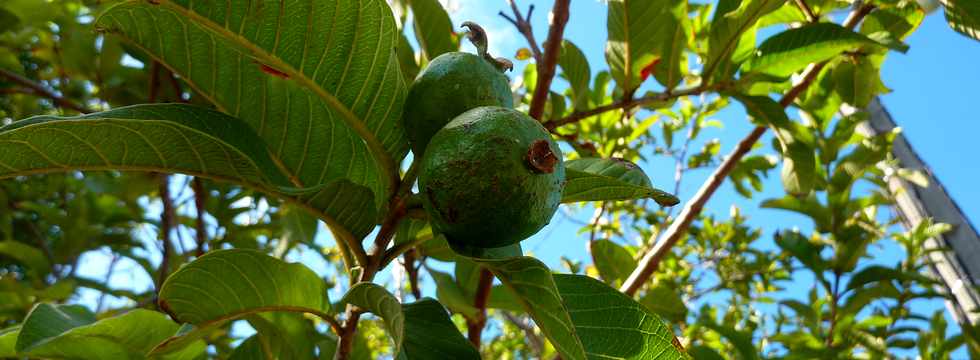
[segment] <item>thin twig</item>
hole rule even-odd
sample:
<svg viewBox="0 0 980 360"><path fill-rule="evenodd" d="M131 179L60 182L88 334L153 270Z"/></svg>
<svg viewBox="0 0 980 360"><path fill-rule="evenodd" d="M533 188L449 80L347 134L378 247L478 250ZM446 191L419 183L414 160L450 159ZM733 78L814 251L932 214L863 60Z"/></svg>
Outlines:
<svg viewBox="0 0 980 360"><path fill-rule="evenodd" d="M107 287L110 281L113 274L115 268L120 258L119 254L113 253L112 257L107 268L106 274L103 282ZM104 302L108 294L105 290L100 295L97 302L96 308L96 313L100 313L103 308Z"/></svg>
<svg viewBox="0 0 980 360"><path fill-rule="evenodd" d="M526 17L522 15L515 1L516 0L507 0L510 6L514 17L512 18L502 11L498 14L510 22L511 22L526 39L529 45L533 57L537 63L542 63L542 52L534 36L532 27L530 21L534 8L534 4L530 5Z"/></svg>
<svg viewBox="0 0 980 360"><path fill-rule="evenodd" d="M419 285L419 268L414 264L417 262L415 249L411 249L404 253L404 267L408 276L409 283L411 292L416 300L421 299L421 293Z"/></svg>
<svg viewBox="0 0 980 360"><path fill-rule="evenodd" d="M6 69L0 69L0 77L17 84L34 90L32 94L50 99L57 106L73 110L77 112L85 114L95 112L89 109L82 105L78 104L73 101L56 94L55 92L36 82Z"/></svg>
<svg viewBox="0 0 980 360"><path fill-rule="evenodd" d="M493 279L493 275L487 268L481 268L479 280L474 298L474 306L478 311L476 319L467 319L468 339L473 345L479 349L483 330L487 323L486 308L490 293L492 288Z"/></svg>
<svg viewBox="0 0 980 360"><path fill-rule="evenodd" d="M543 125L550 130L594 116L611 111L630 107L641 106L647 104L667 101L684 96L700 94L705 91L715 90L720 88L720 84L715 86L700 86L671 92L657 93L642 97L630 100L621 100L591 109L573 113L565 117L548 122Z"/></svg>
<svg viewBox="0 0 980 360"><path fill-rule="evenodd" d="M432 239L432 236L420 236L410 241L397 244L387 251L379 265L383 268L396 258L404 253L408 252L416 246L428 240Z"/></svg>
<svg viewBox="0 0 980 360"><path fill-rule="evenodd" d="M549 29L548 35L544 44L545 48L541 54L542 60L537 63L537 82L528 113L530 117L540 120L544 111L544 107L547 102L561 50L561 45L564 31L569 18L569 8L570 0L555 0L550 17L551 23Z"/></svg>
<svg viewBox="0 0 980 360"><path fill-rule="evenodd" d="M837 321L837 313L840 294L839 287L841 279L841 273L836 271L835 272L835 281L833 286L833 290L831 294L831 316L826 342L826 348L832 348L834 339L834 333Z"/></svg>
<svg viewBox="0 0 980 360"><path fill-rule="evenodd" d="M688 228L707 202L739 161L747 154L762 135L766 132L767 127L756 127L744 138L740 141L718 168L711 174L698 191L690 200L678 216L664 232L661 238L643 257L637 266L620 288L620 291L632 296L642 287L657 268L660 262L670 251L675 244L685 235ZM814 80L828 61L815 64L805 70L801 81L790 89L779 102L784 108L789 106ZM862 18L874 9L873 5L863 4L854 9L844 23L845 28L853 29Z"/></svg>
<svg viewBox="0 0 980 360"><path fill-rule="evenodd" d="M161 174L159 177L159 186L158 190L162 205L161 219L160 226L162 249L162 259L158 270L159 272L157 282L157 293L168 276L170 259L173 252L171 240L171 234L174 222L174 211L169 189L170 181L169 175Z"/></svg>
<svg viewBox="0 0 980 360"><path fill-rule="evenodd" d="M812 23L816 22L820 19L814 12L811 7L806 4L805 0L795 0L795 2L800 9L803 13L807 21Z"/></svg>
<svg viewBox="0 0 980 360"><path fill-rule="evenodd" d="M503 317L519 328L524 332L530 346L535 353L536 357L540 358L544 348L543 340L534 332L534 327L526 322L518 318L514 315L506 311L502 311Z"/></svg>
<svg viewBox="0 0 980 360"><path fill-rule="evenodd" d="M195 177L191 184L194 194L196 213L196 221L195 226L197 247L195 253L198 258L206 252L207 236L205 225L205 206L207 194L204 188L203 182L201 178Z"/></svg>
<svg viewBox="0 0 980 360"><path fill-rule="evenodd" d="M358 282L371 282L374 277L388 262L385 262L386 250L394 235L398 225L405 216L410 191L416 175L419 161L415 160L410 166L397 186L397 190L390 200L388 211L376 236L372 251L367 255L359 242L353 242L350 247L357 253L364 254L363 259L358 263L363 267ZM361 311L354 306L348 304L345 311L346 320L338 335L339 340L334 359L339 360L349 359L353 345L353 338L356 333Z"/></svg>
<svg viewBox="0 0 980 360"><path fill-rule="evenodd" d="M159 62L153 61L151 64L149 71L150 71L150 76L148 88L148 103L156 103L159 95L160 83L160 68L161 66Z"/></svg>

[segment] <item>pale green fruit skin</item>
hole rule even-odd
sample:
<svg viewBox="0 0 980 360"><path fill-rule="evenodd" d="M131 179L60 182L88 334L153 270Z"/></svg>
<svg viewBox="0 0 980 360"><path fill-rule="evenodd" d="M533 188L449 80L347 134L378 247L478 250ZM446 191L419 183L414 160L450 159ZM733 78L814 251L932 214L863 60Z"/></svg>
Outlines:
<svg viewBox="0 0 980 360"><path fill-rule="evenodd" d="M412 150L416 156L421 156L433 135L454 118L466 111L481 106L498 106L513 108L513 97L507 77L490 63L477 55L460 52L444 53L432 60L413 82L407 96L402 118L411 144Z"/></svg>
<svg viewBox="0 0 980 360"><path fill-rule="evenodd" d="M451 243L482 248L495 248L517 243L532 235L549 223L559 205L565 180L565 170L559 147L540 123L516 110L499 107L480 107L463 113L448 124L433 137L422 160L419 182L424 207L435 230L445 235ZM532 144L542 140L547 141L547 146L558 159L550 173L535 171L527 162L528 151Z"/></svg>

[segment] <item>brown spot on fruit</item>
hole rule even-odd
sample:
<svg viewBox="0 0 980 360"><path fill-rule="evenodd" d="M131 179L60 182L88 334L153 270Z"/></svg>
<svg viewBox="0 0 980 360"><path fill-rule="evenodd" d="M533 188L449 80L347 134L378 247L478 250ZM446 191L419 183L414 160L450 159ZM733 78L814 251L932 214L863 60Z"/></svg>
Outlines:
<svg viewBox="0 0 980 360"><path fill-rule="evenodd" d="M526 158L527 162L531 169L539 173L553 173L555 164L558 162L558 158L551 149L548 141L542 139L532 143L527 152Z"/></svg>

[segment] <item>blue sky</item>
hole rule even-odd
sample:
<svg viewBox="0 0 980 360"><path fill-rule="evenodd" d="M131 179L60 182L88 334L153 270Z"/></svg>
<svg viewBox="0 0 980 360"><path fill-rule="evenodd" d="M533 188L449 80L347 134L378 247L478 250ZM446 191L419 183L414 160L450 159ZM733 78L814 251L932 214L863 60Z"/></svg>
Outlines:
<svg viewBox="0 0 980 360"><path fill-rule="evenodd" d="M882 79L893 92L882 97L884 103L920 155L929 165L964 211L975 223L980 220L980 191L975 188L975 181L980 175L980 166L975 164L976 134L980 133L980 122L974 114L978 97L972 86L980 81L980 43L959 35L948 28L940 11L928 16L918 31L905 41L911 46L907 54L891 53L882 70ZM766 190L750 200L737 195L730 184L724 184L707 205L706 211L726 219L731 205L737 205L752 225L763 228L763 243L772 244L771 235L775 230L796 227L810 229L808 220L799 216L778 211L759 209L757 203L763 199L780 196L782 192L777 169L766 182ZM586 236L577 234L581 226L574 221L587 221L593 211L588 208L576 212L564 206L549 226L523 244L525 251L538 257L554 268L560 268L560 256L590 262L586 249ZM491 54L512 58L519 47L526 46L524 38L506 21L496 14L502 10L509 10L504 0L449 0L448 5L454 25L469 20L481 24L488 32ZM586 55L594 73L607 68L604 57L606 34L606 4L596 0L574 0L565 37L577 44ZM736 105L714 116L725 124L723 129L706 128L701 139L719 138L724 154L751 129L743 111ZM123 262L111 282L126 288L147 289L151 281L134 264ZM672 188L673 165L671 161L659 160L643 166L656 186ZM537 7L532 20L537 39L543 42L547 31L547 17L552 1L519 1L523 12L530 3ZM103 254L90 254L84 258L79 274L100 278L106 273L107 257ZM678 196L684 201L692 195L711 170L688 172ZM869 251L875 262L894 263L899 255L893 248L877 248ZM327 271L314 255L308 253L293 258L304 261L322 275ZM930 312L943 306L937 302L920 302L915 305ZM83 303L94 304L97 294L86 290L80 299ZM516 78L528 62L515 60L515 71L509 75ZM808 289L813 279L801 277L792 281ZM320 231L318 242L331 243L326 231ZM153 230L149 228L145 238L154 239ZM341 290L337 288L330 297L339 298ZM160 207L150 204L149 210L158 212ZM466 43L463 50L472 52L473 48ZM556 87L564 87L562 80L556 80ZM379 280L391 279L386 272ZM758 151L770 152L767 145ZM426 293L432 294L431 283Z"/></svg>

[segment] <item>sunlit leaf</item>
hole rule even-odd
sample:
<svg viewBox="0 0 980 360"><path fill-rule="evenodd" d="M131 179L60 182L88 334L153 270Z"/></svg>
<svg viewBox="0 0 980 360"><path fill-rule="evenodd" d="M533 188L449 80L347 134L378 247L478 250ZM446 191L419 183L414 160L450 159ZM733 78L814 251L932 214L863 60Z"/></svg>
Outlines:
<svg viewBox="0 0 980 360"><path fill-rule="evenodd" d="M614 286L619 286L630 274L636 268L637 262L630 252L621 246L609 240L602 239L591 242L589 249L601 277L605 282Z"/></svg>
<svg viewBox="0 0 980 360"><path fill-rule="evenodd" d="M425 56L430 60L444 53L457 51L459 47L459 42L448 14L438 0L407 0L413 14L412 22L415 36Z"/></svg>
<svg viewBox="0 0 980 360"><path fill-rule="evenodd" d="M626 200L651 197L660 204L667 206L675 205L680 202L675 196L653 187L649 179L637 165L621 159L610 159L585 158L566 161L566 182L562 197L562 203L586 201L621 200Z"/></svg>
<svg viewBox="0 0 980 360"><path fill-rule="evenodd" d="M814 186L816 175L816 163L815 150L800 139L806 134L801 134L787 116L783 107L770 97L764 96L748 96L740 95L736 97L743 105L754 123L772 128L781 146L783 158L782 178L784 187L790 194L808 194Z"/></svg>
<svg viewBox="0 0 980 360"><path fill-rule="evenodd" d="M708 79L723 80L734 74L736 67L732 65L740 63L750 57L756 44L755 37L757 21L763 16L774 11L784 4L786 0L720 0L717 5L712 19L708 39L708 56L705 62L704 78Z"/></svg>
<svg viewBox="0 0 980 360"><path fill-rule="evenodd" d="M854 49L862 45L874 45L878 43L863 35L836 24L821 22L787 30L769 38L760 45L754 57L748 60L745 65L744 71L782 77L788 76L805 68L808 64L827 60L836 56L847 50Z"/></svg>
<svg viewBox="0 0 980 360"><path fill-rule="evenodd" d="M947 21L951 28L964 35L972 38L976 40L980 40L980 3L969 0L938 0L943 4Z"/></svg>
<svg viewBox="0 0 980 360"><path fill-rule="evenodd" d="M634 91L659 65L665 56L672 57L667 62L670 66L678 64L676 60L682 55L676 51L677 31L680 26L680 20L676 17L684 13L684 1L660 0L611 0L608 4L607 26L608 38L606 46L606 59L612 75L618 86L629 92ZM670 72L676 71L668 68Z"/></svg>
<svg viewBox="0 0 980 360"><path fill-rule="evenodd" d="M574 109L579 110L586 108L588 106L589 94L589 86L591 75L590 67L587 59L582 51L573 43L567 40L563 40L561 50L561 54L559 58L558 63L562 70L561 75L569 82L569 90L571 93L572 105Z"/></svg>

